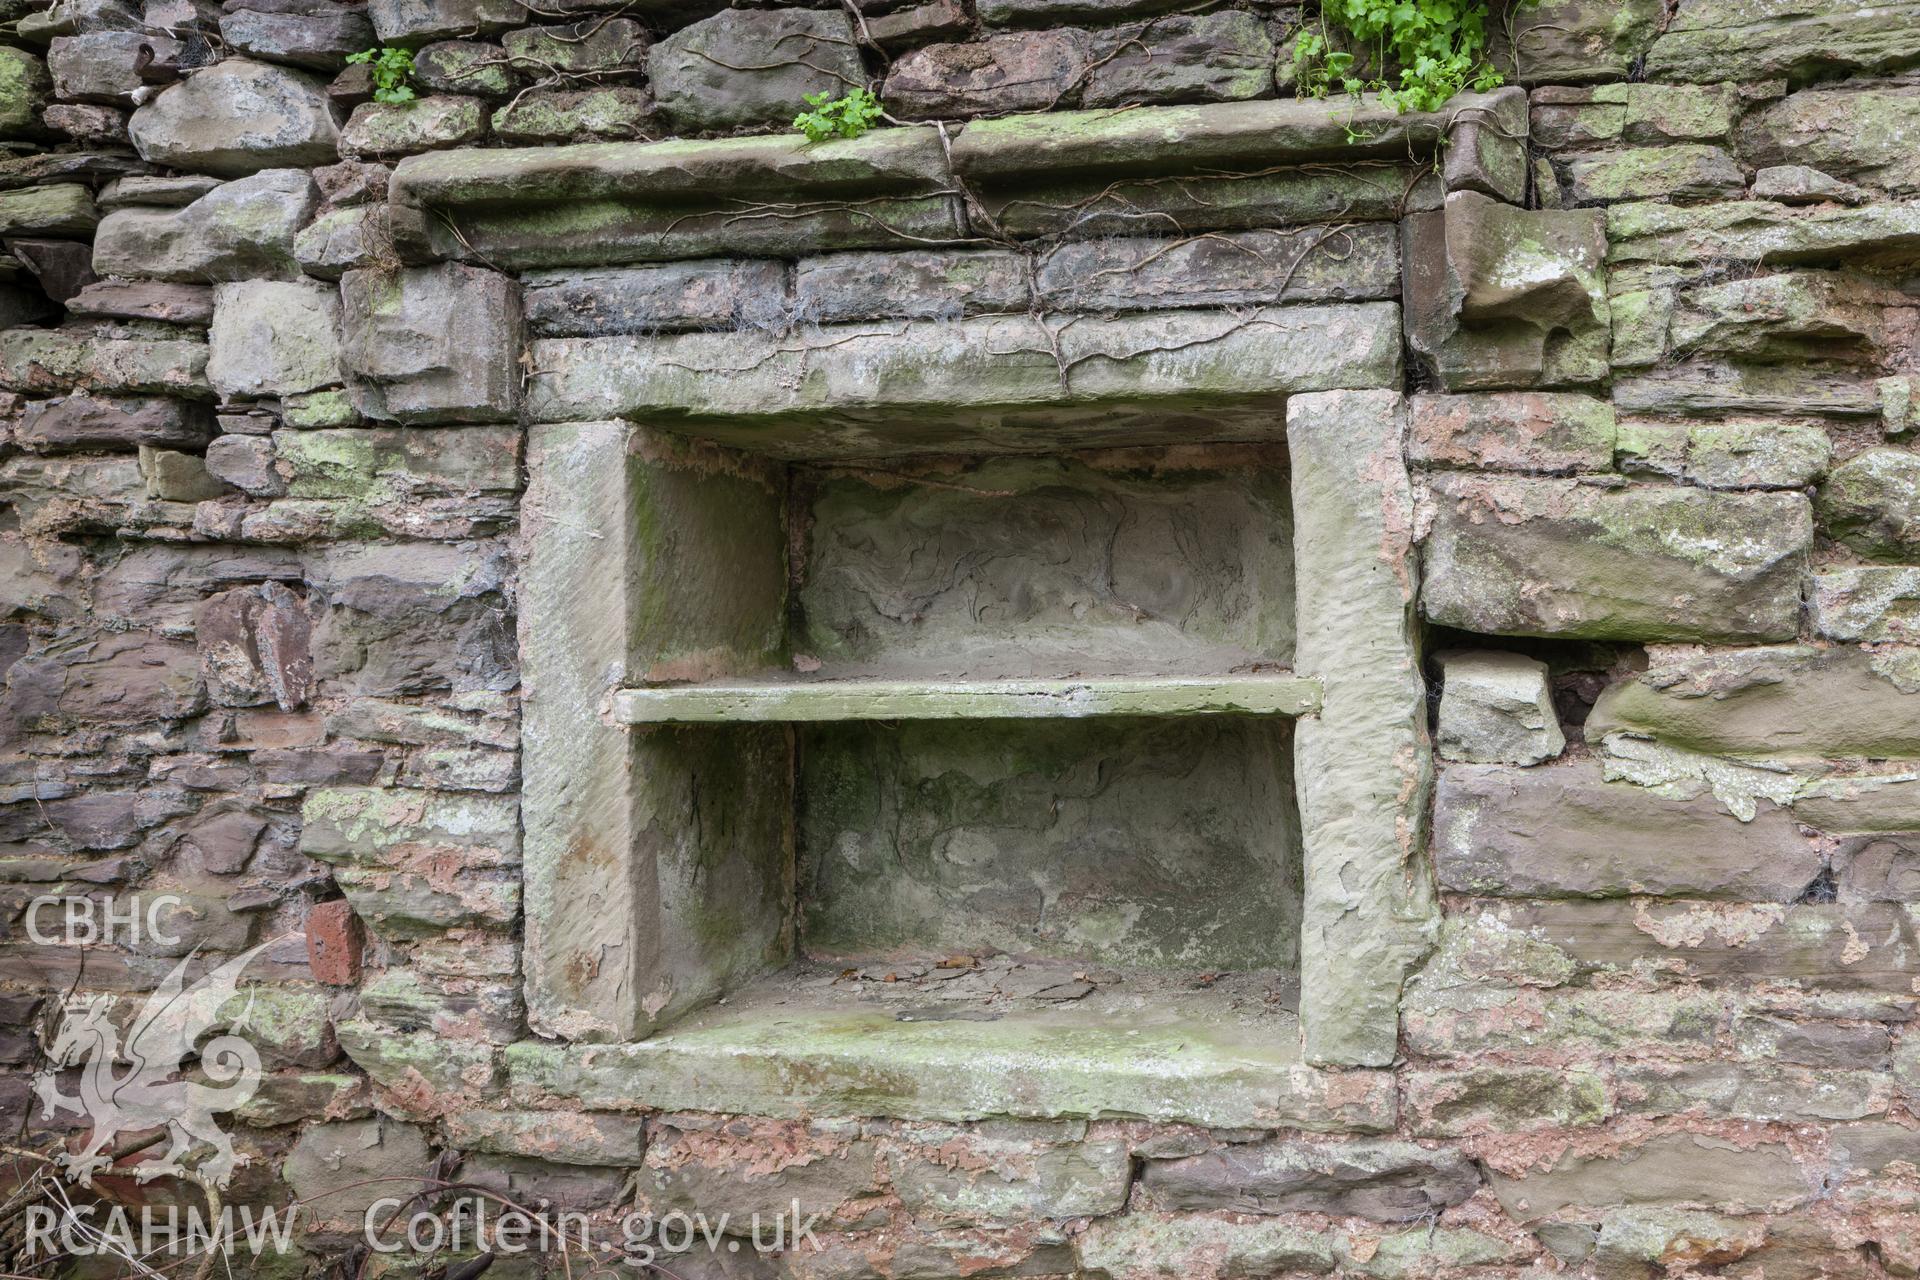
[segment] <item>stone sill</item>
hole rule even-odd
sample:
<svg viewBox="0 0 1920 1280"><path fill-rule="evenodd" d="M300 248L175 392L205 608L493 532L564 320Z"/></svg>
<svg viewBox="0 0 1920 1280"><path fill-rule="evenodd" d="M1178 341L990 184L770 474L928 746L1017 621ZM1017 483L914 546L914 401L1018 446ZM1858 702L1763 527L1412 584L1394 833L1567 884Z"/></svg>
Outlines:
<svg viewBox="0 0 1920 1280"><path fill-rule="evenodd" d="M1297 1016L1262 997L1277 975L1239 974L1204 987L1133 977L1070 1002L1017 1001L1005 1008L981 1008L950 1001L869 998L829 967L802 965L757 982L644 1042L569 1046L531 1039L507 1050L513 1090L524 1103L558 1098L593 1108L734 1113L797 1118L827 1114L961 1122L999 1116L1038 1119L1138 1118L1222 1128L1299 1128L1313 1131L1376 1132L1392 1129L1397 1111L1391 1072L1318 1070L1300 1062Z"/></svg>
<svg viewBox="0 0 1920 1280"><path fill-rule="evenodd" d="M735 682L618 690L613 699L613 720L630 725L703 723L816 722L927 719L1005 719L1236 714L1298 716L1319 710L1321 682L1284 673L1207 678L1097 678L1093 679L915 682L882 680L743 683Z"/></svg>

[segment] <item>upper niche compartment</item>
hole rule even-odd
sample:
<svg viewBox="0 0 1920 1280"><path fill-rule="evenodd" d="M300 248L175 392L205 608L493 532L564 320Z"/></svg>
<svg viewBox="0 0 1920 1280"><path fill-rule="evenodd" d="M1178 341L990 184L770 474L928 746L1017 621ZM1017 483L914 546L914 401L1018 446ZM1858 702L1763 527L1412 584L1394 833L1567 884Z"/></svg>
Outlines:
<svg viewBox="0 0 1920 1280"><path fill-rule="evenodd" d="M867 468L796 468L794 509L801 519L790 637L795 654L822 662L821 676L974 679L1242 674L1289 666L1292 660L1294 595L1288 475L1280 446L1243 446L1041 458L1000 458L882 470Z"/></svg>

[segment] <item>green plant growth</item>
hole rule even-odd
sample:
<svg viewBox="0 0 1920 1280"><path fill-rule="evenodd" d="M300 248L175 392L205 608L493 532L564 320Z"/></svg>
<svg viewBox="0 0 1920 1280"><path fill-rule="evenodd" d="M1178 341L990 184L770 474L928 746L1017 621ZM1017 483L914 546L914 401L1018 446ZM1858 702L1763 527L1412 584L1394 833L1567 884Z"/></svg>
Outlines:
<svg viewBox="0 0 1920 1280"><path fill-rule="evenodd" d="M1483 0L1322 0L1319 28L1301 31L1294 42L1293 57L1301 94L1323 98L1335 90L1352 94L1375 90L1398 111L1432 111L1463 90L1487 91L1503 84L1503 77L1486 57L1488 9ZM1389 66L1400 67L1397 85L1381 78ZM1337 41L1329 28L1342 32L1347 39ZM1371 55L1364 64L1355 49Z"/></svg>
<svg viewBox="0 0 1920 1280"><path fill-rule="evenodd" d="M373 97L376 102L396 104L412 101L416 96L414 89L407 83L413 71L413 57L410 51L398 48L382 47L351 55L345 60L350 64L370 64L374 86Z"/></svg>
<svg viewBox="0 0 1920 1280"><path fill-rule="evenodd" d="M857 138L870 129L881 116L881 104L869 90L857 88L838 98L825 91L805 96L805 101L812 109L797 116L793 124L814 144L832 138Z"/></svg>

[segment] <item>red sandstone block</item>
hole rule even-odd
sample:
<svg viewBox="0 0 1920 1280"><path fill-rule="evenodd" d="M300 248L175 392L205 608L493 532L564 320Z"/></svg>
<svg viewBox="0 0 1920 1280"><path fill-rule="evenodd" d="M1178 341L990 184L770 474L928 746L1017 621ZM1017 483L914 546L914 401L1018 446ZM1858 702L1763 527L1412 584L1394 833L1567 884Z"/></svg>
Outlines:
<svg viewBox="0 0 1920 1280"><path fill-rule="evenodd" d="M362 928L349 903L342 899L315 904L307 918L306 933L310 967L316 980L329 985L346 986L357 983L361 970Z"/></svg>

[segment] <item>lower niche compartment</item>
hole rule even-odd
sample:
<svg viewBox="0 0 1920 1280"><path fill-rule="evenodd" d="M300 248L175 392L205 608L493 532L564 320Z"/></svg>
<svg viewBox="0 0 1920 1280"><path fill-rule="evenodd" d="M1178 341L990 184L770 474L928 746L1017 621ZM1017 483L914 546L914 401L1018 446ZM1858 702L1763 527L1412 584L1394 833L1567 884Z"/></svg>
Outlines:
<svg viewBox="0 0 1920 1280"><path fill-rule="evenodd" d="M663 1107L807 1114L816 1108L895 1116L1149 1116L1231 1126L1285 1122L1318 1086L1299 1077L1297 1006L1302 861L1291 770L1293 721L1280 715L972 721L857 722L643 730L676 743L675 757L709 761L693 794L704 839L744 846L788 840L794 876L787 961L623 1051L628 1080ZM770 890L744 884L736 900Z"/></svg>
<svg viewBox="0 0 1920 1280"><path fill-rule="evenodd" d="M1291 722L1280 718L1223 716L808 725L796 737L798 945L802 955L850 962L903 955L1000 952L1169 971L1294 970L1297 958L1301 869L1291 764Z"/></svg>

